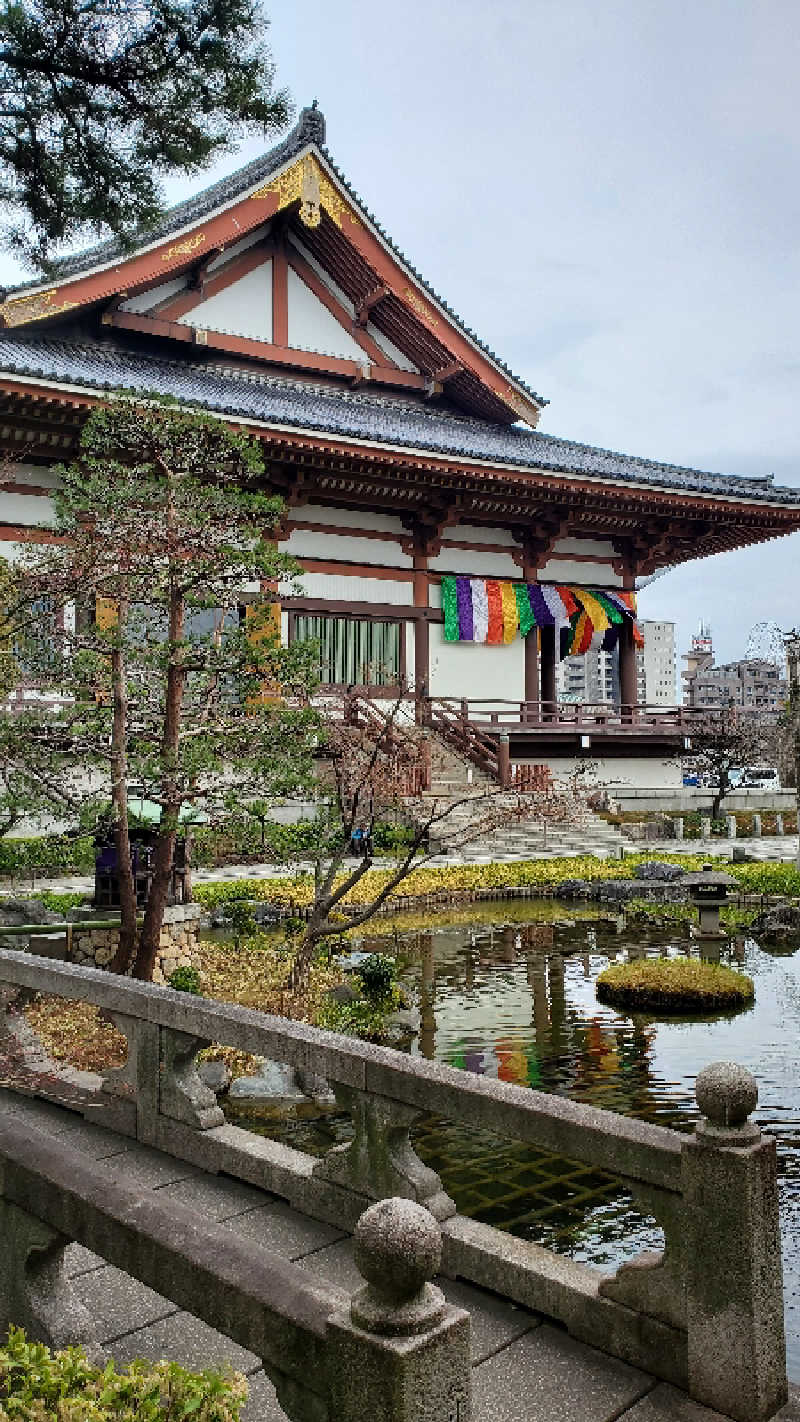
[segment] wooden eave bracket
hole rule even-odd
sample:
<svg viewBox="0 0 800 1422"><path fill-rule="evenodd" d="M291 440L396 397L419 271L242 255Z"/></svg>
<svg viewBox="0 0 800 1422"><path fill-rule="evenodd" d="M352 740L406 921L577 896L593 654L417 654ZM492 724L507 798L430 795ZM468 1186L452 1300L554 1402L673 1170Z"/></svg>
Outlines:
<svg viewBox="0 0 800 1422"><path fill-rule="evenodd" d="M381 283L370 291L357 305L355 311L355 323L362 328L367 325L372 309L378 305L384 298L390 294L390 288L386 285Z"/></svg>
<svg viewBox="0 0 800 1422"><path fill-rule="evenodd" d="M535 528L517 527L512 530L519 546L510 552L515 563L523 570L526 565L539 570L549 561L559 540L567 535L573 521L567 511L558 516L540 517Z"/></svg>

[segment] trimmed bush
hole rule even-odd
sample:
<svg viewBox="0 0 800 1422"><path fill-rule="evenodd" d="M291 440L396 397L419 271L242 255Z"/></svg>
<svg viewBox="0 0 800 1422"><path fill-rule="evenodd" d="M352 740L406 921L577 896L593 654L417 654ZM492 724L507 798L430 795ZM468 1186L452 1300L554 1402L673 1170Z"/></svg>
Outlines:
<svg viewBox="0 0 800 1422"><path fill-rule="evenodd" d="M178 991L202 996L202 983L201 976L197 968L189 965L177 967L168 980L169 986Z"/></svg>
<svg viewBox="0 0 800 1422"><path fill-rule="evenodd" d="M135 1361L119 1373L113 1361L102 1368L91 1365L82 1349L73 1347L53 1353L45 1346L28 1340L22 1330L11 1328L6 1346L0 1350L0 1419L35 1422L181 1422L189 1417L198 1422L239 1422L241 1406L247 1397L247 1384L242 1374L212 1370L194 1373L174 1363Z"/></svg>
<svg viewBox="0 0 800 1422"><path fill-rule="evenodd" d="M748 1005L754 999L754 983L748 976L722 965L686 957L641 959L608 967L599 976L596 987L597 997L602 1001L629 1011L685 1014L732 1010Z"/></svg>

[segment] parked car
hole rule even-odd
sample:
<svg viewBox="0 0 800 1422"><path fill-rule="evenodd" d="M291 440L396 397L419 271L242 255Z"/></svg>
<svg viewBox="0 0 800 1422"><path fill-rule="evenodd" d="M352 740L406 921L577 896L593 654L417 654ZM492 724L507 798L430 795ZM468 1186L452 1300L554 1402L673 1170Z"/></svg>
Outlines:
<svg viewBox="0 0 800 1422"><path fill-rule="evenodd" d="M778 791L781 787L779 775L777 768L769 766L758 766L745 768L741 784L743 789L758 789L768 791Z"/></svg>

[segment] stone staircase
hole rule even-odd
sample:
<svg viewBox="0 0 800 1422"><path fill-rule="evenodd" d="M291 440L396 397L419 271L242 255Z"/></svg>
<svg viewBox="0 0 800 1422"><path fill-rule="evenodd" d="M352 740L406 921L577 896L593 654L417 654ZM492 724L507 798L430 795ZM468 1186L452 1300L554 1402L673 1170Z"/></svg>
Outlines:
<svg viewBox="0 0 800 1422"><path fill-rule="evenodd" d="M444 808L450 802L461 801L431 833L431 843L439 847L432 864L498 862L531 858L550 858L587 854L602 858L619 857L622 848L631 846L622 834L578 800L559 796L560 818L549 817L541 794L521 795L515 792L497 793L494 779L465 760L435 738L431 744L431 789L405 803L412 819L427 818L434 807ZM522 806L519 819L478 833L477 828L490 812L509 810ZM472 824L477 825L474 839L469 831Z"/></svg>

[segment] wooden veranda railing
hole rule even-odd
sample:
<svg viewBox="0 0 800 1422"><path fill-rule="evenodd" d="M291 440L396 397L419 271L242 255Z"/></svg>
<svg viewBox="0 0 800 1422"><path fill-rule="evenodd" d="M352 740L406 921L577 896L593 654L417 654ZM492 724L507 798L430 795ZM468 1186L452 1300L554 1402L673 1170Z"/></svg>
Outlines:
<svg viewBox="0 0 800 1422"><path fill-rule="evenodd" d="M503 787L526 791L547 790L552 780L546 764L511 763L508 736L538 730L596 732L621 730L625 733L671 731L690 736L702 713L692 708L641 705L617 706L607 703L578 703L514 700L495 698L418 697L411 692L401 694L394 702L387 702L385 695L373 698L362 689L346 693L340 702L344 722L368 728L378 737L395 770L400 794L415 795L430 786L430 765L424 763L424 742L419 739L418 730L427 728L457 754L464 757Z"/></svg>

